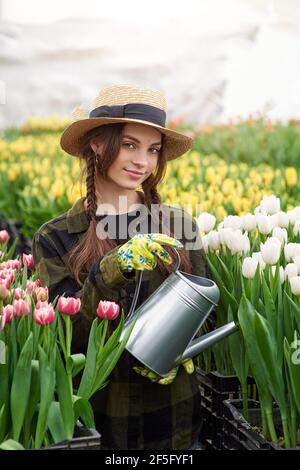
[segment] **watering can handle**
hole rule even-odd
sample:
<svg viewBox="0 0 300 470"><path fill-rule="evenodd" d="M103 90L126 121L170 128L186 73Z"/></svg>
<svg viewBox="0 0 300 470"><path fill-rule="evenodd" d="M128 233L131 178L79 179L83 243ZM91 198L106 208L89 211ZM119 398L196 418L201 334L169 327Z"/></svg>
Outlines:
<svg viewBox="0 0 300 470"><path fill-rule="evenodd" d="M136 286L132 303L130 307L130 309L125 321L126 326L129 322L132 316L133 316L137 301L140 290L143 272L141 269L139 272L138 270L137 281ZM180 265L180 256L178 252L175 248L173 248L176 254L176 262L174 267L174 271L175 273L178 269Z"/></svg>

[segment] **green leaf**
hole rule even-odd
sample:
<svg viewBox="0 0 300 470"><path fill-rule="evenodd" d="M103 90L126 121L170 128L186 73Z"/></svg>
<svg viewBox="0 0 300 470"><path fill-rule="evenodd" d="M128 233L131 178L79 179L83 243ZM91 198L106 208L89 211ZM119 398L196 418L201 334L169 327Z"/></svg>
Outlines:
<svg viewBox="0 0 300 470"><path fill-rule="evenodd" d="M33 345L33 338L31 332L22 350L14 372L11 390L11 413L13 433L13 439L18 441L19 439L28 403L31 379L31 365Z"/></svg>
<svg viewBox="0 0 300 470"><path fill-rule="evenodd" d="M72 394L71 392L67 374L62 361L60 353L57 346L56 359L56 383L57 391L62 417L67 438L69 440L73 437L75 421L74 423L74 414L72 398Z"/></svg>
<svg viewBox="0 0 300 470"><path fill-rule="evenodd" d="M94 379L95 370L97 354L97 345L95 340L95 336L97 327L97 318L95 318L92 324L90 331L87 351L86 358L86 362L84 370L81 379L80 385L77 393L81 397L88 398Z"/></svg>
<svg viewBox="0 0 300 470"><path fill-rule="evenodd" d="M258 300L260 296L261 284L261 276L259 262L256 269L255 275L252 281L251 288L251 302L255 309L256 307L257 309Z"/></svg>
<svg viewBox="0 0 300 470"><path fill-rule="evenodd" d="M49 360L43 348L39 344L39 354L40 376L40 384L41 396L39 412L35 436L35 448L40 448L44 439L45 434L47 429L47 422L50 405L52 401L55 387L55 356L56 350L55 348Z"/></svg>
<svg viewBox="0 0 300 470"><path fill-rule="evenodd" d="M87 428L95 428L94 416L93 409L89 401L86 399L79 397L75 396L77 397L73 397L74 401L74 409L76 421L79 417L81 420Z"/></svg>
<svg viewBox="0 0 300 470"><path fill-rule="evenodd" d="M286 338L284 340L284 350L285 358L289 373L293 395L297 408L299 414L300 412L300 358L296 356L299 355L296 349L298 349L298 344L300 344L299 340L296 335L296 347L293 351L291 347Z"/></svg>
<svg viewBox="0 0 300 470"><path fill-rule="evenodd" d="M72 372L72 376L75 377L84 367L86 362L86 358L84 354L78 353L79 354L74 354L69 357L68 357L67 361L69 361L69 367L71 368Z"/></svg>
<svg viewBox="0 0 300 470"><path fill-rule="evenodd" d="M0 449L3 450L24 450L24 447L17 441L12 439L8 439L0 444Z"/></svg>
<svg viewBox="0 0 300 470"><path fill-rule="evenodd" d="M257 341L261 354L262 359L265 365L266 375L266 379L269 385L271 393L277 402L282 412L286 415L286 406L284 390L284 382L282 372L282 364L278 363L277 358L277 353L276 342L273 331L267 320L263 318L260 314L256 313L254 317L254 329Z"/></svg>
<svg viewBox="0 0 300 470"><path fill-rule="evenodd" d="M47 421L47 425L50 431L54 443L57 443L66 440L66 432L64 426L64 424L61 413L60 406L59 402L55 401L52 401L50 405L49 410Z"/></svg>
<svg viewBox="0 0 300 470"><path fill-rule="evenodd" d="M277 314L274 301L270 290L265 279L264 275L262 275L262 286L264 302L265 307L266 317L273 330L275 337L277 336Z"/></svg>
<svg viewBox="0 0 300 470"><path fill-rule="evenodd" d="M234 369L241 383L246 384L249 371L249 362L246 354L245 345L242 333L239 329L236 333L234 333L228 337L231 358ZM233 317L230 306L229 308L228 315L228 322L231 322L233 319Z"/></svg>

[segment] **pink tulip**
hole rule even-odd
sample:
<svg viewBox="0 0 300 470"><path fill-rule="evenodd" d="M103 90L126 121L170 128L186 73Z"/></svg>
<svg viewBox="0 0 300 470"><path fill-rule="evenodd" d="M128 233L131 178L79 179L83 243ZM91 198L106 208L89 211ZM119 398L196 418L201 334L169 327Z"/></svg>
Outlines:
<svg viewBox="0 0 300 470"><path fill-rule="evenodd" d="M111 320L115 320L119 315L120 311L120 306L114 302L101 300L98 305L97 310L97 316L100 318Z"/></svg>
<svg viewBox="0 0 300 470"><path fill-rule="evenodd" d="M28 269L32 270L33 268L34 270L34 260L32 254L26 255L27 254L23 254L22 259L24 264L26 264Z"/></svg>
<svg viewBox="0 0 300 470"><path fill-rule="evenodd" d="M6 288L5 284L0 281L0 299L4 301L5 303L9 302L10 296L10 291Z"/></svg>
<svg viewBox="0 0 300 470"><path fill-rule="evenodd" d="M33 298L35 302L42 301L47 301L49 296L48 289L48 287L39 287L33 286L32 295Z"/></svg>
<svg viewBox="0 0 300 470"><path fill-rule="evenodd" d="M49 303L46 301L38 301L35 308L34 313L34 319L37 324L42 325L47 325L51 324L54 320L55 312L51 303Z"/></svg>
<svg viewBox="0 0 300 470"><path fill-rule="evenodd" d="M14 300L13 305L13 310L14 316L19 317L17 318L21 317L22 313L26 316L28 316L30 312L30 305L28 301L20 299L21 300Z"/></svg>
<svg viewBox="0 0 300 470"><path fill-rule="evenodd" d="M13 306L9 304L9 305L6 306L2 308L2 324L1 326L2 330L4 329L5 325L10 323L13 317Z"/></svg>
<svg viewBox="0 0 300 470"><path fill-rule="evenodd" d="M80 310L81 306L81 301L79 298L67 297L65 299L62 295L58 300L58 311L63 314L69 315L73 315L77 314Z"/></svg>
<svg viewBox="0 0 300 470"><path fill-rule="evenodd" d="M14 294L14 299L16 300L20 300L23 296L23 292L22 288L18 287L16 289L15 287Z"/></svg>
<svg viewBox="0 0 300 470"><path fill-rule="evenodd" d="M9 238L9 235L7 231L5 230L1 230L0 233L0 243L2 244L6 242Z"/></svg>

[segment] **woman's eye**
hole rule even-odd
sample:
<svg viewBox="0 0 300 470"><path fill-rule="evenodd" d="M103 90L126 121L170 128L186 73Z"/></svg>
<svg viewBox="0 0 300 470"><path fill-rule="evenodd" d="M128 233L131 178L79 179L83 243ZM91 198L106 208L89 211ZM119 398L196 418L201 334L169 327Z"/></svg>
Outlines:
<svg viewBox="0 0 300 470"><path fill-rule="evenodd" d="M131 143L125 143L122 145L127 146L131 146L132 144L133 148L135 146Z"/></svg>

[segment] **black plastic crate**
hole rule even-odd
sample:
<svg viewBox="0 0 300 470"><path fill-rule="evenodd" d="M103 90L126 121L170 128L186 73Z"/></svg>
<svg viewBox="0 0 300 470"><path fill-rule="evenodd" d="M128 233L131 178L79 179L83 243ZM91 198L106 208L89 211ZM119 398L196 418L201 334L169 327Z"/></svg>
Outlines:
<svg viewBox="0 0 300 470"><path fill-rule="evenodd" d="M249 416L249 422L245 420L244 416L242 414L243 404L242 400L224 400L224 411L222 437L222 448L228 450L287 450L278 445L266 440L263 436L259 434L258 429L261 424L260 402L253 400L248 400ZM278 408L273 408L274 423L277 428L280 426L280 413ZM293 450L300 450L300 447L297 447Z"/></svg>
<svg viewBox="0 0 300 470"><path fill-rule="evenodd" d="M200 441L208 447L206 448L218 450L222 449L223 406L223 402L224 400L233 398L238 399L242 397L240 381L237 376L224 376L216 371L206 373L202 370L196 367L197 376L201 397L201 401L203 417L203 425L200 437ZM256 388L255 383L252 377L248 377L248 397L256 397Z"/></svg>
<svg viewBox="0 0 300 470"><path fill-rule="evenodd" d="M41 450L101 450L101 436L98 431L94 429L86 428L83 426L77 426L75 436L73 439L64 441L42 448Z"/></svg>

